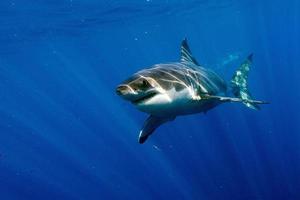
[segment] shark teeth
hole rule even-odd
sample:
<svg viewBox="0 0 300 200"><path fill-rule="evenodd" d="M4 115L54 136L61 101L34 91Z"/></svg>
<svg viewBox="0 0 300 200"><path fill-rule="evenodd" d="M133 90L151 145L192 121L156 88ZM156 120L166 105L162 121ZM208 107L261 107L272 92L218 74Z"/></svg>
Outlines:
<svg viewBox="0 0 300 200"><path fill-rule="evenodd" d="M150 93L140 98L133 101L132 102L132 103L137 104L138 104L142 103L156 95L156 93L152 92L154 93Z"/></svg>

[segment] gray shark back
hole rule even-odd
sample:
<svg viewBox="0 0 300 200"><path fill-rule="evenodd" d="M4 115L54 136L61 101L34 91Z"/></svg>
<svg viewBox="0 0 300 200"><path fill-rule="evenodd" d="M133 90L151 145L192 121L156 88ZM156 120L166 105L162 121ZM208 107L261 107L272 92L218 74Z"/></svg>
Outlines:
<svg viewBox="0 0 300 200"><path fill-rule="evenodd" d="M178 63L157 64L147 69L142 70L136 73L137 76L149 77L154 79L164 90L170 90L173 88L178 92L184 89L189 88L197 92L198 95L205 94L211 95L215 95L226 92L226 82L215 73L209 69L198 66L191 62L176 62Z"/></svg>

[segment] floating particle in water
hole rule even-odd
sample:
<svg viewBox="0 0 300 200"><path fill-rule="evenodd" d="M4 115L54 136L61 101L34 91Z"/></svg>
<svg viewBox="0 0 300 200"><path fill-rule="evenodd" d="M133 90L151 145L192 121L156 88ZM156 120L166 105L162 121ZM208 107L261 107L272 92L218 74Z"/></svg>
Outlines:
<svg viewBox="0 0 300 200"><path fill-rule="evenodd" d="M161 150L158 146L154 145L153 144L153 148L159 151L161 151Z"/></svg>

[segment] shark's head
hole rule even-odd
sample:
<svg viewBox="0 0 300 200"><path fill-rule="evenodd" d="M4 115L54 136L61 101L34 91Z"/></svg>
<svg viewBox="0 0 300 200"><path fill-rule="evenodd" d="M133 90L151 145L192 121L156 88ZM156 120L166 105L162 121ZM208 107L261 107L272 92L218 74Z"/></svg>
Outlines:
<svg viewBox="0 0 300 200"><path fill-rule="evenodd" d="M156 81L151 77L147 77L143 76L140 74L134 74L133 76L126 80L124 82L117 86L116 91L116 93L124 99L130 102L139 107L139 106L143 106L147 105L148 106L159 102L155 101L152 101L156 98L162 93L161 89L158 85Z"/></svg>

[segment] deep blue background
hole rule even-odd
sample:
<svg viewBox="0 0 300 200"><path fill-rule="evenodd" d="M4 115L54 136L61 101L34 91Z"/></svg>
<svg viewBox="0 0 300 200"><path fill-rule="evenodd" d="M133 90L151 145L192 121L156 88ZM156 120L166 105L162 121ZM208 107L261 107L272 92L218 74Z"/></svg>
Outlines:
<svg viewBox="0 0 300 200"><path fill-rule="evenodd" d="M200 0L196 1L164 0L135 1L35 0L15 0L0 2L0 200L13 199L208 199L245 199L249 200L300 199L300 122L299 118L300 50L300 2L296 0ZM174 122L163 125L143 146L137 143L137 135L146 115L115 95L115 86L136 71L156 63L179 60L179 44L184 37L188 38L193 52L199 62L216 70L229 80L235 69L249 53L254 52L254 63L250 76L250 91L258 99L271 101L270 105L263 106L262 111L253 111L240 104L225 104L207 113L177 118Z"/></svg>

